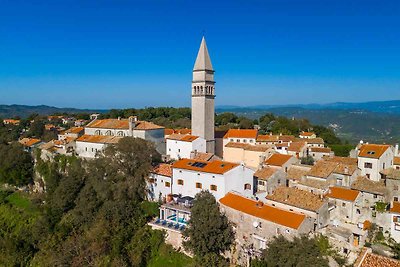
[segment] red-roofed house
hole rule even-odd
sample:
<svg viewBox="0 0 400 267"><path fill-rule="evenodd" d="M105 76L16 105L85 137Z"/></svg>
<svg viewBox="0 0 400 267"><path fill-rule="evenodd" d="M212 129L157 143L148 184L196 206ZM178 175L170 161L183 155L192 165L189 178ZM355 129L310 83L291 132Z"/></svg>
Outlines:
<svg viewBox="0 0 400 267"><path fill-rule="evenodd" d="M253 177L254 171L244 166L235 163L217 160L211 161L204 161L188 159L181 159L172 165L173 170L172 193L175 194L180 194L183 196L193 197L202 190L209 190L215 197L218 200L223 197L227 193L232 190L240 193L246 196L252 196L254 192L253 181Z"/></svg>
<svg viewBox="0 0 400 267"><path fill-rule="evenodd" d="M147 180L148 196L150 200L155 201L162 200L172 193L172 165L163 163L158 165L150 172L149 179Z"/></svg>
<svg viewBox="0 0 400 267"><path fill-rule="evenodd" d="M379 181L381 178L380 171L392 167L394 159L394 153L390 145L378 144L362 144L358 150L358 166L361 171L361 175L366 176L370 179L374 181Z"/></svg>
<svg viewBox="0 0 400 267"><path fill-rule="evenodd" d="M190 158L191 153L195 151L205 153L206 151L206 140L202 137L185 134L186 135L180 134L170 134L166 139L166 154L172 159L177 160L183 158Z"/></svg>
<svg viewBox="0 0 400 267"><path fill-rule="evenodd" d="M247 252L244 248L252 248L259 252L264 249L272 238L278 235L282 235L290 239L301 234L307 234L312 231L313 224L309 218L303 214L285 210L264 204L263 202L247 198L235 193L229 193L220 200L221 210L235 226L236 240L236 247L238 254L238 258L244 262L238 262L244 265L247 261L249 256Z"/></svg>
<svg viewBox="0 0 400 267"><path fill-rule="evenodd" d="M258 135L258 133L256 129L229 129L226 133L223 138L223 144L224 146L230 142L242 143L249 144L253 145L256 144L256 140Z"/></svg>

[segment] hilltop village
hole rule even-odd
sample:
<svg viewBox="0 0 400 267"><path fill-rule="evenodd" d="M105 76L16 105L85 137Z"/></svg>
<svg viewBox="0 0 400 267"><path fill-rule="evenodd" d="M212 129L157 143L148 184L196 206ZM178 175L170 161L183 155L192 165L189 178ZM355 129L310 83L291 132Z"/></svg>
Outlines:
<svg viewBox="0 0 400 267"><path fill-rule="evenodd" d="M250 258L259 256L273 237L281 235L289 239L305 234L311 236L321 234L329 239L330 243L355 266L388 266L400 266L398 261L371 253L371 235L379 235L381 239L391 239L400 244L400 156L398 144L376 144L360 141L348 158L337 156L313 130L303 131L297 136L282 134L261 134L257 127L250 129L231 129L224 131L215 131L214 110L216 92L213 68L206 43L203 37L194 66L191 90L192 106L191 129L172 129L163 127L134 116L128 118L102 119L100 114L92 114L88 120L72 118L65 116L48 116L47 130L59 127L52 124L53 120L61 120L63 124L74 124L69 130L57 129L58 137L48 142L33 138L23 138L19 140L26 151L41 150L41 160L50 161L57 155L73 155L89 160L97 157L108 147L127 137L139 138L152 142L164 161L153 169L147 180L148 200L161 203L158 217L148 223L152 228L165 230L168 234L167 240L177 249L182 247L182 232L189 224L194 197L203 190L209 191L219 203L220 209L234 226L235 234L235 252L231 255L232 263L248 264ZM20 120L4 119L3 124L19 124Z"/></svg>

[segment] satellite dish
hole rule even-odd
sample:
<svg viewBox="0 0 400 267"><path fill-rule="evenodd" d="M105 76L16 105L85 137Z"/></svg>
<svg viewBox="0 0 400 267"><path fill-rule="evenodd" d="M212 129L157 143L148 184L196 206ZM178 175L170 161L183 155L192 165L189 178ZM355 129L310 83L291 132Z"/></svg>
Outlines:
<svg viewBox="0 0 400 267"><path fill-rule="evenodd" d="M253 224L254 228L257 228L259 224L257 221L254 221Z"/></svg>

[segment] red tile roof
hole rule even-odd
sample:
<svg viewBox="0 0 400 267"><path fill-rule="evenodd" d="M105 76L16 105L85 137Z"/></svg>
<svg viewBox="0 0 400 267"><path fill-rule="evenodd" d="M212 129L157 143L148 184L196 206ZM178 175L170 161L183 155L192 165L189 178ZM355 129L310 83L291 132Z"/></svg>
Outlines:
<svg viewBox="0 0 400 267"><path fill-rule="evenodd" d="M257 142L278 142L279 140L279 136L277 135L258 135L257 138Z"/></svg>
<svg viewBox="0 0 400 267"><path fill-rule="evenodd" d="M400 267L400 261L395 259L390 258L376 254L372 253L370 248L364 248L363 249L358 258L354 264L354 267Z"/></svg>
<svg viewBox="0 0 400 267"><path fill-rule="evenodd" d="M359 157L376 158L380 158L385 151L390 148L390 145L371 144L365 144L360 147L359 156L358 154Z"/></svg>
<svg viewBox="0 0 400 267"><path fill-rule="evenodd" d="M153 169L152 173L153 173L169 177L172 177L172 165L163 163L158 165Z"/></svg>
<svg viewBox="0 0 400 267"><path fill-rule="evenodd" d="M348 201L353 202L355 201L359 194L359 191L349 189L340 187L331 187L330 189L330 193L327 194L327 197L332 198L344 200Z"/></svg>
<svg viewBox="0 0 400 267"><path fill-rule="evenodd" d="M261 169L260 169L255 172L254 175L256 177L260 179L265 180L271 177L274 173L278 171L278 170L279 169L270 167L266 167Z"/></svg>
<svg viewBox="0 0 400 267"><path fill-rule="evenodd" d="M111 144L113 144L118 143L123 137L116 136L112 136L94 135L84 135L80 137L75 141L94 143Z"/></svg>
<svg viewBox="0 0 400 267"><path fill-rule="evenodd" d="M229 129L227 133L225 134L224 139L231 138L249 138L256 139L257 137L257 130L253 129Z"/></svg>
<svg viewBox="0 0 400 267"><path fill-rule="evenodd" d="M64 134L70 133L77 134L78 134L84 131L84 128L82 127L71 127L71 128L65 131Z"/></svg>
<svg viewBox="0 0 400 267"><path fill-rule="evenodd" d="M394 157L394 159L393 164L396 165L400 165L400 157Z"/></svg>
<svg viewBox="0 0 400 267"><path fill-rule="evenodd" d="M285 164L286 162L292 158L294 157L290 155L286 155L277 153L272 155L264 162L268 165L275 166L281 166Z"/></svg>
<svg viewBox="0 0 400 267"><path fill-rule="evenodd" d="M190 170L200 172L219 174L223 174L233 169L238 166L239 166L239 164L223 161L218 160L212 161L204 161L188 159L183 159L176 161L172 166L173 168L180 169Z"/></svg>
<svg viewBox="0 0 400 267"><path fill-rule="evenodd" d="M129 119L102 119L100 120L95 120L89 123L86 127L89 128L95 128L114 129L125 129L125 130L129 129ZM151 122L143 121L137 121L136 120L134 129L139 130L140 130L163 129L164 127L155 124Z"/></svg>
<svg viewBox="0 0 400 267"><path fill-rule="evenodd" d="M290 144L288 148L288 151L299 152L301 152L304 147L306 146L306 142L294 142L290 143Z"/></svg>
<svg viewBox="0 0 400 267"><path fill-rule="evenodd" d="M324 153L330 153L331 151L331 149L330 148L322 147L311 147L310 150L311 152Z"/></svg>
<svg viewBox="0 0 400 267"><path fill-rule="evenodd" d="M251 215L255 217L275 223L284 226L294 229L298 229L306 218L305 215L287 211L273 207L265 205L257 201L250 199L244 197L233 193L229 193L219 200L220 203L226 206L241 212Z"/></svg>
<svg viewBox="0 0 400 267"><path fill-rule="evenodd" d="M32 138L24 138L20 140L19 139L19 143L26 147L30 147L37 144L41 142L41 140L40 139Z"/></svg>
<svg viewBox="0 0 400 267"><path fill-rule="evenodd" d="M313 132L303 132L299 135L302 136L311 136L316 134Z"/></svg>
<svg viewBox="0 0 400 267"><path fill-rule="evenodd" d="M177 134L172 134L168 136L167 139L181 141L187 142L191 142L199 138L198 136L189 135Z"/></svg>

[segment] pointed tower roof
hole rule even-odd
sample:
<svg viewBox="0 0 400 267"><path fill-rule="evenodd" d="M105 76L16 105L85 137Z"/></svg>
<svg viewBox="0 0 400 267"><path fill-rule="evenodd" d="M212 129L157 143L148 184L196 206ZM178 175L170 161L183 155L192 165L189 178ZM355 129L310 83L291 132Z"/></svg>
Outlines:
<svg viewBox="0 0 400 267"><path fill-rule="evenodd" d="M204 36L203 36L199 50L197 56L193 71L194 70L208 70L213 71L213 69L210 57L208 51L206 43Z"/></svg>

